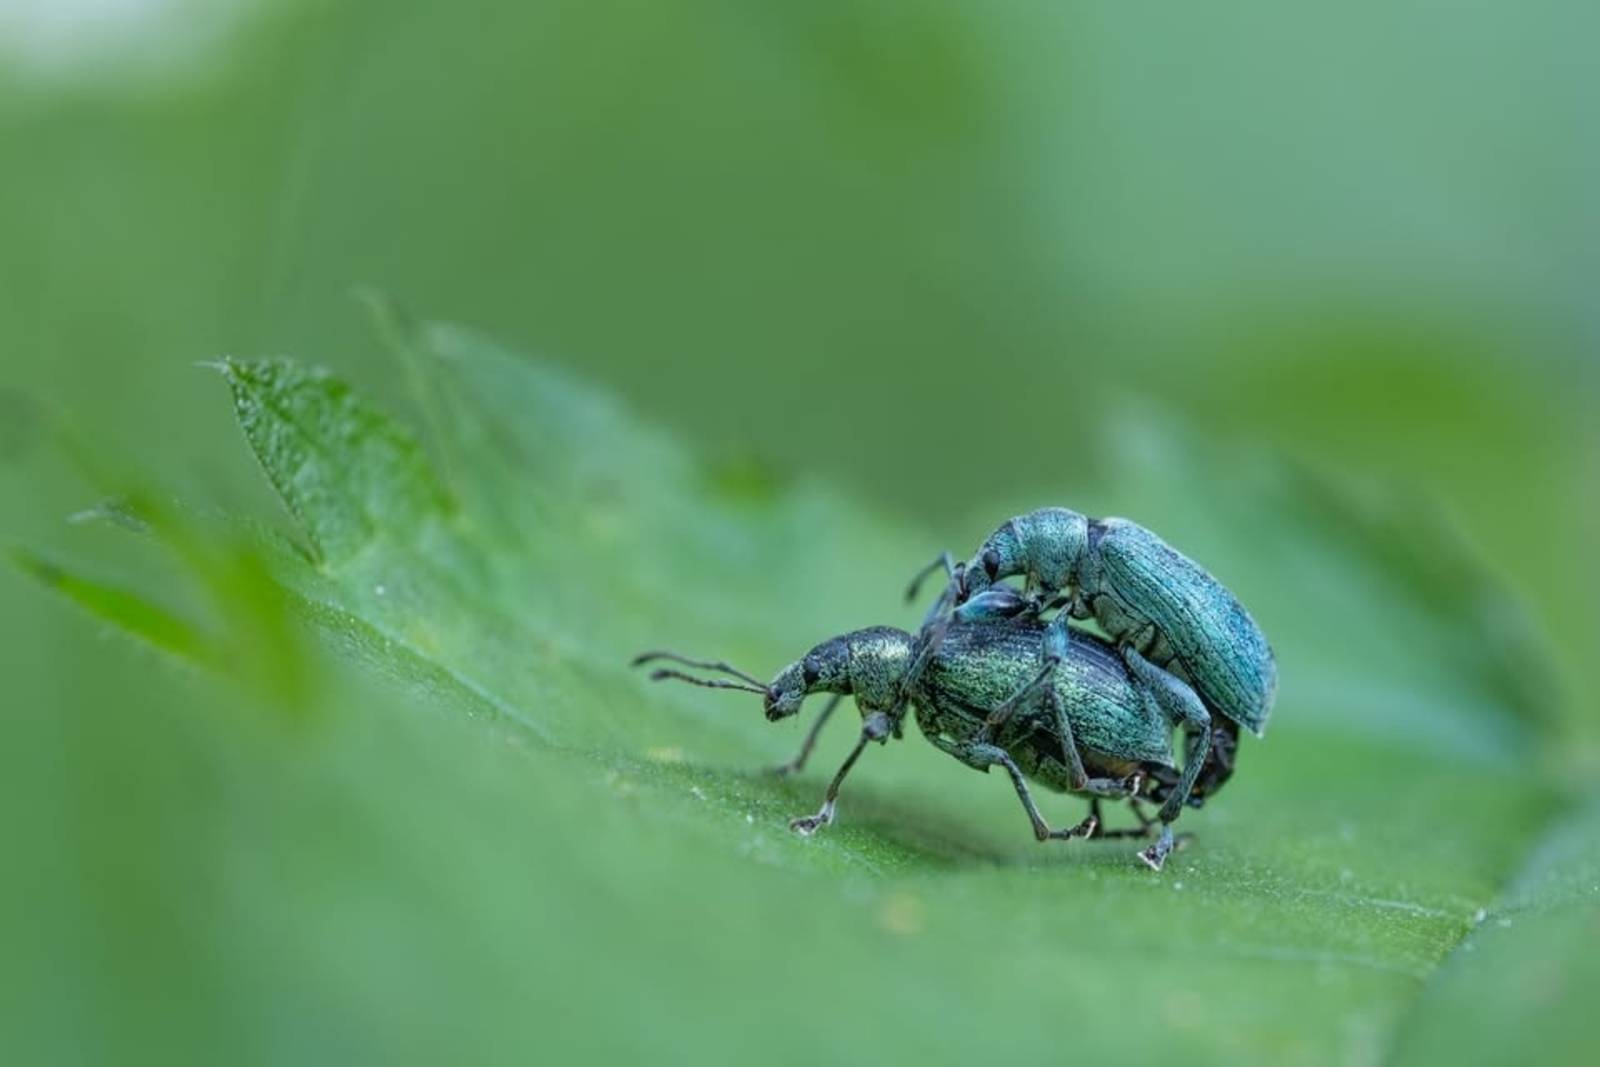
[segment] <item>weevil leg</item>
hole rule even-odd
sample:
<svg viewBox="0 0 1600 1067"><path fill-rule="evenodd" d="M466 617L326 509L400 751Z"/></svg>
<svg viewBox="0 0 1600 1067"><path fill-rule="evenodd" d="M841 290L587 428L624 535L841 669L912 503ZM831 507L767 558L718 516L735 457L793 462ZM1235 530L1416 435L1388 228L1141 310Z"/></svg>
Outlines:
<svg viewBox="0 0 1600 1067"><path fill-rule="evenodd" d="M1022 771L1008 753L996 746L979 742L950 740L941 736L930 736L929 740L937 747L969 766L985 772L993 765L1002 766L1008 774L1032 826L1037 841L1060 840L1091 836L1099 821L1092 815L1071 828L1052 829L1042 815L1033 799Z"/></svg>
<svg viewBox="0 0 1600 1067"><path fill-rule="evenodd" d="M1145 828L1125 828L1107 829L1100 832L1097 837L1104 840L1123 839L1137 839L1141 840L1148 839L1151 835L1151 831Z"/></svg>
<svg viewBox="0 0 1600 1067"><path fill-rule="evenodd" d="M796 756L788 762L772 768L772 772L780 776L800 773L814 749L822 729L844 698L846 694L833 694L808 731Z"/></svg>
<svg viewBox="0 0 1600 1067"><path fill-rule="evenodd" d="M879 711L868 716L864 722L860 738L838 770L828 786L822 806L816 814L791 820L790 829L804 836L809 836L833 821L836 808L836 801L843 781L868 744L875 741L882 742L888 738L891 728L888 717Z"/></svg>
<svg viewBox="0 0 1600 1067"><path fill-rule="evenodd" d="M1073 792L1087 795L1094 799L1105 798L1116 799L1131 798L1137 794L1143 779L1143 772L1136 772L1125 779L1090 777L1083 763L1067 714L1052 688L1046 692L1046 706L1055 719L1057 735L1061 738L1065 765L1069 775L1068 787ZM1098 812L1092 812L1095 817L1099 823Z"/></svg>
<svg viewBox="0 0 1600 1067"><path fill-rule="evenodd" d="M1140 824L1137 828L1123 828L1103 831L1099 836L1109 839L1114 838L1148 838L1152 832L1151 827L1156 825L1157 821L1146 815L1139 805L1139 800L1136 787L1127 799L1131 811Z"/></svg>
<svg viewBox="0 0 1600 1067"><path fill-rule="evenodd" d="M1046 707L1053 719L1062 749L1062 762L1069 772L1069 789L1074 792L1113 797L1127 796L1130 790L1127 784L1119 780L1090 778L1082 763L1070 722L1053 689L1047 684L1060 661L1051 657L1030 681L990 712L975 739L979 744L992 744L997 731L1006 724L1022 702L1042 692Z"/></svg>
<svg viewBox="0 0 1600 1067"><path fill-rule="evenodd" d="M1060 660L1052 656L1047 658L1036 675L1004 701L993 709L986 718L977 739L979 743L991 743L996 731L1006 723L1022 702L1045 690L1052 697L1054 692L1049 692L1048 684L1055 669L1059 666ZM1076 745L1072 742L1069 723L1063 738L1063 747L1067 752L1066 761L1069 767L1075 769L1077 776L1082 774L1081 762L1077 758ZM1063 722L1065 716L1058 716Z"/></svg>
<svg viewBox="0 0 1600 1067"><path fill-rule="evenodd" d="M1129 797L1130 809L1141 824L1138 828L1121 828L1109 830L1102 830L1094 836L1104 839L1126 839L1133 838L1146 839L1162 825L1156 820L1146 815L1138 805L1138 796ZM1190 833L1178 833L1173 836L1168 851L1180 851L1192 840L1194 835ZM1091 798L1091 817L1100 818L1099 798ZM1162 853L1160 859L1164 862L1166 853ZM1147 859L1141 854L1141 860L1148 863Z"/></svg>
<svg viewBox="0 0 1600 1067"><path fill-rule="evenodd" d="M986 590L960 606L953 606L958 582L953 580L927 615L912 647L912 662L903 675L899 687L899 701L902 706L910 699L927 667L937 653L951 624L955 621L970 622L1013 617L1030 609L1030 603L1009 588L1001 587Z"/></svg>
<svg viewBox="0 0 1600 1067"><path fill-rule="evenodd" d="M1153 870L1160 871L1166 859L1175 847L1175 839L1174 834L1169 823L1163 823L1161 829L1160 836L1157 842L1139 853L1139 858Z"/></svg>
<svg viewBox="0 0 1600 1067"><path fill-rule="evenodd" d="M908 585L904 595L906 603L911 603L917 598L923 583L928 577L941 569L945 571L947 579L953 583L956 576L956 565L949 551L945 551L917 572Z"/></svg>
<svg viewBox="0 0 1600 1067"><path fill-rule="evenodd" d="M1026 609L1028 604L1011 590L986 591L957 608L953 608L954 588L953 583L928 614L913 645L912 661L899 683L902 702L911 694L941 645L949 626L957 619L967 622L992 618L1008 618Z"/></svg>
<svg viewBox="0 0 1600 1067"><path fill-rule="evenodd" d="M1221 769L1223 781L1233 773L1237 749L1237 726L1234 725L1235 734L1230 734L1221 729L1212 731L1212 746L1216 764ZM1224 722L1222 726L1227 727L1228 723Z"/></svg>
<svg viewBox="0 0 1600 1067"><path fill-rule="evenodd" d="M1126 780L1091 778L1084 767L1069 718L1050 681L1055 670L1069 651L1070 634L1065 617L1059 615L1045 630L1042 641L1044 659L1040 671L1025 685L989 714L978 738L979 742L988 743L1024 700L1042 690L1047 710L1052 717L1062 748L1063 764L1068 770L1070 791L1117 799L1128 796L1138 788Z"/></svg>
<svg viewBox="0 0 1600 1067"><path fill-rule="evenodd" d="M915 690L917 684L942 643L951 620L949 614L934 620L925 622L912 646L912 661L900 682L900 703L904 702Z"/></svg>
<svg viewBox="0 0 1600 1067"><path fill-rule="evenodd" d="M900 687L903 695L911 693L941 645L949 626L956 620L966 623L1014 617L1030 609L1031 603L1009 588L999 587L986 590L959 606L954 605L956 585L953 580L925 618L913 647L912 663L903 676Z"/></svg>
<svg viewBox="0 0 1600 1067"><path fill-rule="evenodd" d="M1096 836L1101 824L1100 817L1092 812L1075 826L1065 831L1063 837L1068 838L1080 837L1086 839Z"/></svg>
<svg viewBox="0 0 1600 1067"><path fill-rule="evenodd" d="M959 579L952 578L934 600L922 619L922 628L926 629L938 622L947 620L955 607L959 592Z"/></svg>
<svg viewBox="0 0 1600 1067"><path fill-rule="evenodd" d="M1140 824L1140 833L1147 833L1148 829L1156 820L1146 815L1140 805L1139 797L1136 795L1129 798L1128 805L1130 810Z"/></svg>
<svg viewBox="0 0 1600 1067"><path fill-rule="evenodd" d="M1159 810L1158 817L1163 824L1170 824L1180 813L1209 754L1211 745L1211 719L1206 707L1191 687L1168 672L1153 665L1131 646L1122 646L1122 655L1135 679L1146 687L1162 711L1174 725L1182 726L1187 734L1193 734L1187 752L1182 776ZM1166 851L1170 851L1171 845L1168 840ZM1163 833L1163 841L1171 836Z"/></svg>
<svg viewBox="0 0 1600 1067"><path fill-rule="evenodd" d="M1070 724L1054 700L1054 689L1049 685L1054 671L1068 654L1070 638L1065 619L1058 616L1045 630L1042 637L1042 663L1037 674L987 715L978 741L990 743L996 731L1007 722L1021 702L1043 690L1051 701L1057 722L1061 730L1066 765L1073 774L1073 790L1079 789L1077 783L1086 778L1072 735ZM963 606L963 610L989 596L992 591L987 591Z"/></svg>

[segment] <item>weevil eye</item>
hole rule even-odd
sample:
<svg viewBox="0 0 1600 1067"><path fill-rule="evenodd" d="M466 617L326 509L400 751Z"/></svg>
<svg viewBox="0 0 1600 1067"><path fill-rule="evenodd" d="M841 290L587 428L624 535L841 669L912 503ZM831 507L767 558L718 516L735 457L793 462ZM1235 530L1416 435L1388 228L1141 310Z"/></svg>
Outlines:
<svg viewBox="0 0 1600 1067"><path fill-rule="evenodd" d="M802 663L802 676L803 682L807 689L816 683L820 676L820 673L814 664L809 659Z"/></svg>
<svg viewBox="0 0 1600 1067"><path fill-rule="evenodd" d="M987 576L992 580L996 577L1000 564L1000 555L996 549L990 548L983 553L981 561Z"/></svg>

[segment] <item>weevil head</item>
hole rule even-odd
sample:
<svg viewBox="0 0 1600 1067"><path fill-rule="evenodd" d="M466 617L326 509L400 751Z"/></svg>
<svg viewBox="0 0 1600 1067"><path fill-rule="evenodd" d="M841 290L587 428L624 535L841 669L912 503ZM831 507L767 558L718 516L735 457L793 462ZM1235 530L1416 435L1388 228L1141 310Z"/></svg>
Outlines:
<svg viewBox="0 0 1600 1067"><path fill-rule="evenodd" d="M769 686L765 700L766 718L774 721L797 713L806 695L823 692L853 694L863 715L892 708L898 697L899 685L910 662L911 638L906 632L887 627L875 627L845 634L821 643L778 673Z"/></svg>
<svg viewBox="0 0 1600 1067"><path fill-rule="evenodd" d="M1080 563L1088 547L1088 520L1083 514L1065 508L1047 507L1013 518L996 530L962 569L962 599L968 598L1007 577L1025 576L1031 584L1050 592L1056 592L1074 583Z"/></svg>
<svg viewBox="0 0 1600 1067"><path fill-rule="evenodd" d="M820 692L849 693L849 655L846 637L836 637L817 645L802 657L779 672L769 686L765 702L765 716L772 721L797 714L806 695Z"/></svg>

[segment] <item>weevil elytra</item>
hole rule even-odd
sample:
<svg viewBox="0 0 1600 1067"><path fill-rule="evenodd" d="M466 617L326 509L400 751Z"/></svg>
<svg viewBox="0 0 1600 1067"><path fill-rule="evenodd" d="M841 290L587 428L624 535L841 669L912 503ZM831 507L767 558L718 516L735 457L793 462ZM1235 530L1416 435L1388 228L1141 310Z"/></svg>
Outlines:
<svg viewBox="0 0 1600 1067"><path fill-rule="evenodd" d="M854 697L863 718L860 738L832 780L820 811L790 824L806 835L833 821L840 786L869 743L898 736L909 705L926 740L966 765L983 772L996 765L1006 771L1039 841L1092 836L1099 830L1098 800L1103 797L1135 801L1153 773L1172 773L1171 726L1144 686L1137 683L1111 645L1091 635L1060 630L1059 658L1041 672L1044 643L1055 629L1033 615L974 622L956 620L919 635L884 626L858 630L822 642L765 683L724 663L701 661L666 652L645 653L634 664L667 661L726 677L705 678L671 667L657 669L651 677L761 694L766 718L775 721L796 714L808 694L834 693L823 718L845 694ZM1034 802L1028 780L1052 790L1089 796L1094 807L1089 817L1069 828L1051 828ZM1139 854L1144 862L1158 870L1173 847L1172 830L1164 822L1158 840ZM803 762L821 722L819 718L797 762Z"/></svg>
<svg viewBox="0 0 1600 1067"><path fill-rule="evenodd" d="M954 563L947 552L915 577L907 594L913 598L921 581L942 566L951 582L929 616L952 610L957 618L981 616L992 610L984 594L1006 578L1021 576L1035 611L1051 605L1060 593L1065 607L1053 624L1065 629L1069 619L1093 619L1112 638L1132 674L1144 684L1174 723L1183 726L1190 742L1182 776L1162 774L1153 795L1163 799L1162 818L1168 822L1185 802L1198 805L1230 777L1240 724L1260 736L1276 696L1276 660L1261 630L1237 599L1203 568L1140 525L1121 518L1092 519L1070 509L1050 507L1012 518L992 533L965 564Z"/></svg>

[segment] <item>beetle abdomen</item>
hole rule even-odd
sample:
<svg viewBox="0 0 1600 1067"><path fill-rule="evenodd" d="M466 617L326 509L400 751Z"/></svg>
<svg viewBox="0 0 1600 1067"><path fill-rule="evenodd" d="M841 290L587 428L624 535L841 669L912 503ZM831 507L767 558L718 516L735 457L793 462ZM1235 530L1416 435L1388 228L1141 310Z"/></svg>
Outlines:
<svg viewBox="0 0 1600 1067"><path fill-rule="evenodd" d="M1067 655L1055 672L1052 682L1080 748L1097 752L1112 760L1127 760L1171 766L1170 725L1130 680L1124 665L1113 649L1093 636L1073 633ZM1035 618L951 625L921 684L932 702L991 711L1033 678L1041 666L1044 624ZM1031 722L1042 715L1042 701L1017 712Z"/></svg>
<svg viewBox="0 0 1600 1067"><path fill-rule="evenodd" d="M1180 660L1198 693L1208 705L1259 735L1266 724L1275 695L1277 676L1275 659L1263 633L1240 602L1207 571L1143 527L1126 520L1108 519L1097 545L1102 592L1114 596L1123 612L1155 624Z"/></svg>

